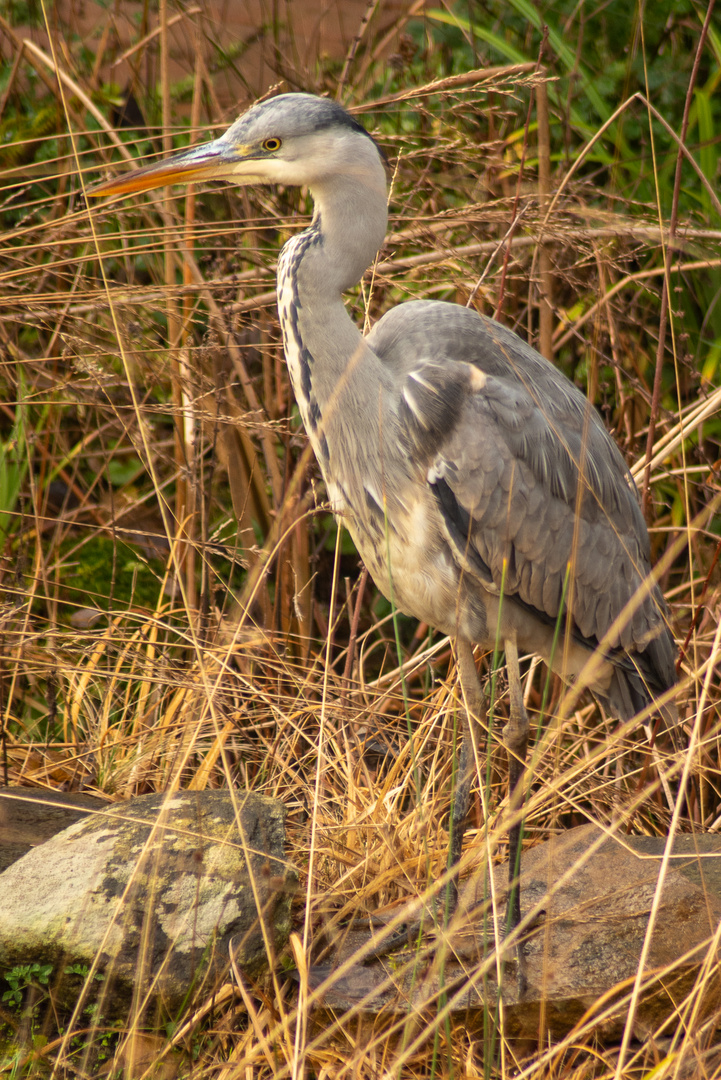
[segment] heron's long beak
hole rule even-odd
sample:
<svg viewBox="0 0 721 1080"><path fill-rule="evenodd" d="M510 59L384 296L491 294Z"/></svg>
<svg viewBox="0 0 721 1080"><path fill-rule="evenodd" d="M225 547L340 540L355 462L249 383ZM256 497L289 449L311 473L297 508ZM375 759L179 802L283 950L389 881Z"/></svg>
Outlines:
<svg viewBox="0 0 721 1080"><path fill-rule="evenodd" d="M235 146L222 137L209 143L183 151L161 161L152 163L114 179L104 181L88 189L87 194L93 197L116 195L153 189L167 185L208 180L232 179L236 183L252 182L258 177L249 175L252 168L251 148L243 146Z"/></svg>

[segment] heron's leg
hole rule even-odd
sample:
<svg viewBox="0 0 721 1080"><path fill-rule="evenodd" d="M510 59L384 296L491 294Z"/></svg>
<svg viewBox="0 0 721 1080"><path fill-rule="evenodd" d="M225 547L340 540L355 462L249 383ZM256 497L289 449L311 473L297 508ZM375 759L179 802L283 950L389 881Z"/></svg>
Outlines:
<svg viewBox="0 0 721 1080"><path fill-rule="evenodd" d="M509 783L509 810L512 815L521 808L523 798L523 780L528 739L529 723L523 701L517 646L515 640L507 639L504 644L510 695L510 719L502 731L508 759ZM512 931L519 925L521 917L520 898L520 868L522 821L521 816L509 829L509 874L508 931ZM519 994L523 995L526 983L525 960L522 943L518 945Z"/></svg>
<svg viewBox="0 0 721 1080"><path fill-rule="evenodd" d="M475 663L472 643L458 637L456 644L460 679L464 700L462 715L463 733L459 756L455 797L452 809L450 833L450 866L455 867L461 859L463 839L470 802L470 792L474 772L475 758L474 748L477 743L478 718L483 715L483 703L482 690ZM451 908L455 909L457 902L457 879L453 879L450 891Z"/></svg>

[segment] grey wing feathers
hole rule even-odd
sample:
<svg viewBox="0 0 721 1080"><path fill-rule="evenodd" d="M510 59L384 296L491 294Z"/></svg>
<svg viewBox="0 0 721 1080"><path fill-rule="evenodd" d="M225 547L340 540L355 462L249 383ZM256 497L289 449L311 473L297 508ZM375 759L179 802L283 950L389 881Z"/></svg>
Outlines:
<svg viewBox="0 0 721 1080"><path fill-rule="evenodd" d="M405 387L412 385L413 416L405 415L402 395L400 421L413 445L409 449L416 461L425 448L429 480L437 496L449 538L465 568L501 589L541 615L553 621L560 612L569 561L572 569L567 596L578 633L591 644L603 638L650 571L648 538L634 485L621 455L591 405L561 373L504 326L456 306L421 301L395 309L402 317L386 318L375 328L373 345ZM661 690L674 682L673 646L665 624L665 608L658 589L652 589L611 643L628 655L646 652L644 677ZM426 412L427 399L446 403L447 409L441 427ZM415 392L424 383L426 399Z"/></svg>

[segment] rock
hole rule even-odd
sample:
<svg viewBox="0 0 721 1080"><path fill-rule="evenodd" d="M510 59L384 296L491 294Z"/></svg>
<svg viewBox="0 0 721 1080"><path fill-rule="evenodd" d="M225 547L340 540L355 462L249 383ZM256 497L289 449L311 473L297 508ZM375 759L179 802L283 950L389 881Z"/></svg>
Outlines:
<svg viewBox="0 0 721 1080"><path fill-rule="evenodd" d="M284 812L281 802L252 793L227 790L144 796L113 805L76 823L27 854L0 875L0 971L35 962L54 964L54 979L73 965L97 971L106 981L94 984L94 999L102 986L102 1011L106 1017L125 1007L132 997L141 1002L146 991L170 1013L195 992L209 993L227 973L231 946L236 965L254 975L274 962L273 950L282 948L289 934L291 901L297 877L283 856ZM73 1004L78 996L78 977L59 978L54 987L54 1000Z"/></svg>
<svg viewBox="0 0 721 1080"><path fill-rule="evenodd" d="M88 814L94 809L101 809L109 805L101 799L87 794L58 792L53 790L12 787L0 788L0 873L33 847L44 843L54 835Z"/></svg>
<svg viewBox="0 0 721 1080"><path fill-rule="evenodd" d="M597 1034L606 1042L621 1036L628 1014L627 999L636 976L656 889L665 839L652 837L608 836L599 827L587 824L530 851L524 863L524 912L540 904L545 910L543 922L526 946L529 990L523 1002L511 991L507 996L513 1012L509 1034L536 1039L543 1009L545 1031L555 1038L565 1034L584 1016L598 1012ZM639 1037L656 1029L676 1013L679 1001L691 990L705 960L721 916L721 838L714 835L677 835L664 884L645 967L645 988L636 1014L635 1031ZM705 988L706 1008L716 1008L719 995L719 979L709 978ZM555 881L564 884L549 897Z"/></svg>
<svg viewBox="0 0 721 1080"><path fill-rule="evenodd" d="M514 951L506 954L501 982L504 1007L504 1037L524 1040L557 1039L567 1035L582 1019L603 1042L619 1038L628 1016L628 1000L641 955L665 841L661 838L608 836L594 824L569 831L523 854L522 914L538 906L544 911L525 946L528 988L519 1001ZM357 930L347 933L331 967L310 969L309 982L328 1009L420 1013L427 1007L437 1010L439 995L444 992L450 1014L482 1035L489 1010L496 1013L500 991L487 884L481 875L466 885L449 933L445 934L432 910L425 910L423 944L418 947L419 905L409 905L405 947L355 965L353 959L380 942L379 926L391 919L377 920L374 932ZM641 1037L675 1015L679 1004L696 983L721 917L721 837L679 835L676 839L645 967L644 988L636 1014L635 1033ZM719 1007L721 989L716 956L704 984L701 1015ZM505 918L506 865L496 868L494 882L501 919Z"/></svg>

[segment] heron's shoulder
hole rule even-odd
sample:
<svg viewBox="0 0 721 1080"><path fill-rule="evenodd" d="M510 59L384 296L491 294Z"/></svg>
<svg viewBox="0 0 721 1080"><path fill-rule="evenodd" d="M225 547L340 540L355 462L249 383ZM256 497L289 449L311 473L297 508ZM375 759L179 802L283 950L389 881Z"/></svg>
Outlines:
<svg viewBox="0 0 721 1080"><path fill-rule="evenodd" d="M396 359L400 356L418 355L418 350L422 349L430 355L435 353L438 359L462 359L455 355L454 345L462 345L464 338L473 338L482 328L480 317L476 312L458 305L439 301L420 301L405 302L389 310L375 325L368 335L368 342L383 359Z"/></svg>
<svg viewBox="0 0 721 1080"><path fill-rule="evenodd" d="M368 342L382 360L395 366L411 364L420 356L446 363L469 363L489 375L511 382L525 384L532 381L536 386L553 388L553 393L578 399L583 397L563 374L513 331L496 321L466 307L441 301L410 301L397 306L383 316L368 335Z"/></svg>
<svg viewBox="0 0 721 1080"><path fill-rule="evenodd" d="M526 439L530 436L532 421L543 430L551 444L559 441L558 431L573 432L591 442L591 456L611 457L614 472L626 472L621 456L596 411L585 396L563 373L511 330L495 320L459 305L437 301L411 301L390 310L374 327L368 336L368 343L395 379L407 376L418 367L429 363L442 370L455 382L459 375L458 368L473 369L486 377L470 379L470 388L477 391L477 407L491 407L499 422L512 430L523 425Z"/></svg>

